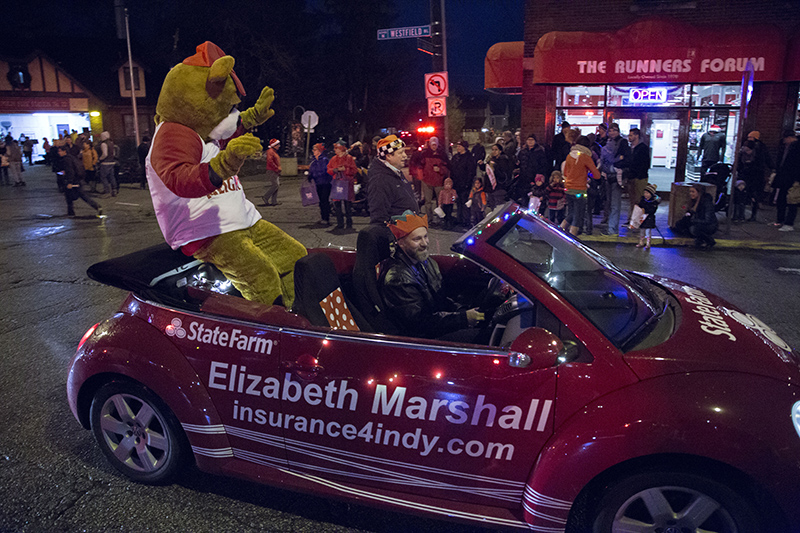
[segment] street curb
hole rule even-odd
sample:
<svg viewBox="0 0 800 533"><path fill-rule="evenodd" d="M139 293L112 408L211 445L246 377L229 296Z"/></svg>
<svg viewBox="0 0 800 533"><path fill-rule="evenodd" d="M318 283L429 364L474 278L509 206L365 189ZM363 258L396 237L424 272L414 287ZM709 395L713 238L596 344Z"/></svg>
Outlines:
<svg viewBox="0 0 800 533"><path fill-rule="evenodd" d="M800 243L783 243L748 240L739 240L716 238L716 243L715 248L722 249L742 249L776 251L800 251ZM596 242L603 243L633 245L638 244L639 238L634 236L618 237L611 235L587 235L583 234L576 237L583 242ZM651 247L694 247L694 239L683 237L668 237L664 238L657 236L652 238L651 243Z"/></svg>

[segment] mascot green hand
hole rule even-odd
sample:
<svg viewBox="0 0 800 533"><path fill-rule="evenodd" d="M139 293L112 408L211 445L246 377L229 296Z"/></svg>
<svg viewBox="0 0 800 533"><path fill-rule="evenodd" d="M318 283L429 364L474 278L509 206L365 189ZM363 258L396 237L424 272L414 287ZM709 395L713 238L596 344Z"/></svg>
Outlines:
<svg viewBox="0 0 800 533"><path fill-rule="evenodd" d="M274 98L274 91L269 87L264 87L255 105L241 113L240 117L242 126L248 130L265 122L274 115L274 110L270 108Z"/></svg>
<svg viewBox="0 0 800 533"><path fill-rule="evenodd" d="M274 92L268 87L263 89L255 105L240 114L235 108L246 93L233 69L235 60L210 41L198 46L195 54L171 69L162 86L156 109L156 128L145 166L158 224L168 244L199 260L215 264L232 282L245 298L269 305L278 304L290 307L294 299L293 264L307 253L304 246L274 225L264 220L256 208L246 197L237 175L245 159L263 150L260 141L246 130L263 123L273 115Z"/></svg>
<svg viewBox="0 0 800 533"><path fill-rule="evenodd" d="M260 140L248 132L247 134L231 139L227 144L226 148L215 157L210 160L210 166L221 178L225 179L237 174L246 159L251 156L261 152L263 150Z"/></svg>

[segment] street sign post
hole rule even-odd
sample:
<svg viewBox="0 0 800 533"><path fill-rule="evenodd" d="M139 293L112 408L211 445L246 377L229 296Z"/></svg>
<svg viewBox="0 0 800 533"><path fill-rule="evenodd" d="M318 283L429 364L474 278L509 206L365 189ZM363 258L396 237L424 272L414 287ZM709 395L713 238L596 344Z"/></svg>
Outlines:
<svg viewBox="0 0 800 533"><path fill-rule="evenodd" d="M305 145L305 157L304 161L307 163L308 161L310 134L318 123L319 119L318 115L314 111L305 111L301 117L301 123L305 129L307 134L307 139Z"/></svg>
<svg viewBox="0 0 800 533"><path fill-rule="evenodd" d="M377 30L377 40L385 40L411 38L427 37L431 36L431 25L420 25L422 26L417 26L397 28L381 29Z"/></svg>
<svg viewBox="0 0 800 533"><path fill-rule="evenodd" d="M428 109L429 117L445 117L447 113L446 112L446 97L438 97L436 98L428 98Z"/></svg>
<svg viewBox="0 0 800 533"><path fill-rule="evenodd" d="M425 74L425 88L426 98L432 98L445 97L449 96L449 91L448 74L445 70L444 72L437 72Z"/></svg>

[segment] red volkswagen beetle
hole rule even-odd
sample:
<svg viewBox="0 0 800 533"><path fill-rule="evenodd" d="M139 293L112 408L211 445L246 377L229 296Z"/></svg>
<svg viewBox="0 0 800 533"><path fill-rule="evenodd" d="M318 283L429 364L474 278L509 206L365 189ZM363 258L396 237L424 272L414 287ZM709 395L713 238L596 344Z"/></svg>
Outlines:
<svg viewBox="0 0 800 533"><path fill-rule="evenodd" d="M292 311L244 301L214 269L161 246L91 266L90 277L130 291L119 312L87 331L70 366L66 391L76 420L91 430L111 464L128 477L144 483L166 483L192 461L201 470L376 505L497 527L521 528L536 531L679 531L762 532L800 531L800 368L794 351L761 321L697 287L645 274L625 272L543 220L511 204L499 208L454 244L454 255L437 257L451 298L487 309L486 344L476 345L398 336L386 319L377 289L376 268L390 247L383 228L363 230L357 250L315 249L296 266L297 302Z"/></svg>

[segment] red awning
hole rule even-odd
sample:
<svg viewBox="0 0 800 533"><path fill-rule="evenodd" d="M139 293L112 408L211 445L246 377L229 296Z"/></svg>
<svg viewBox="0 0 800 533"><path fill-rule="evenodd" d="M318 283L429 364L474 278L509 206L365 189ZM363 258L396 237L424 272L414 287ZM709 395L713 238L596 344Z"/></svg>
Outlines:
<svg viewBox="0 0 800 533"><path fill-rule="evenodd" d="M485 60L485 89L494 92L506 94L522 94L524 41L519 41L513 42L503 42L494 44L487 52Z"/></svg>
<svg viewBox="0 0 800 533"><path fill-rule="evenodd" d="M715 27L697 27L671 19L654 18L640 21L613 32L550 32L540 38L535 49L533 61L533 83L593 84L620 83L719 83L740 82L748 58L753 62L755 69L755 81L781 81L783 77L786 42L779 27L766 25Z"/></svg>

